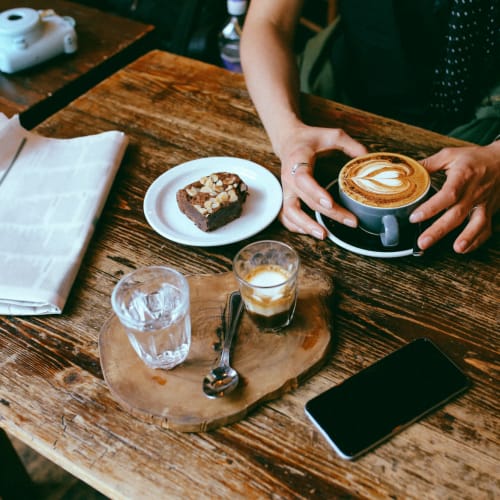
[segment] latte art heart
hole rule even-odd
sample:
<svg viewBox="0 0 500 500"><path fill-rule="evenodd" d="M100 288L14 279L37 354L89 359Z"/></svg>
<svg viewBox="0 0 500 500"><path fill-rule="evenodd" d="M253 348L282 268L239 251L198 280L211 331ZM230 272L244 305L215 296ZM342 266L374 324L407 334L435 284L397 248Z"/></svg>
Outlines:
<svg viewBox="0 0 500 500"><path fill-rule="evenodd" d="M340 187L349 197L363 204L378 207L394 207L403 206L416 200L427 191L430 181L427 171L416 161L401 155L386 153L373 153L355 159L348 163L342 170L339 177Z"/></svg>
<svg viewBox="0 0 500 500"><path fill-rule="evenodd" d="M389 195L397 193L404 193L411 189L411 176L414 170L403 164L394 164L388 167L386 163L376 161L371 164L364 165L356 172L355 176L351 177L352 181L357 184L361 190L369 192Z"/></svg>

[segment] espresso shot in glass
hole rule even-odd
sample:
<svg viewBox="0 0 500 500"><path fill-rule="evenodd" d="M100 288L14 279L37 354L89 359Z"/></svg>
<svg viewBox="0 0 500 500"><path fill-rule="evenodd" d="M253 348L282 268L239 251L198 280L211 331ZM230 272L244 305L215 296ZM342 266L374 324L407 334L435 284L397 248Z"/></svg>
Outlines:
<svg viewBox="0 0 500 500"><path fill-rule="evenodd" d="M295 310L297 298L297 280L300 261L299 256L293 248L281 242L270 240L265 240L249 244L238 252L233 261L233 269L247 313L260 330L266 332L276 332L286 327L291 323Z"/></svg>

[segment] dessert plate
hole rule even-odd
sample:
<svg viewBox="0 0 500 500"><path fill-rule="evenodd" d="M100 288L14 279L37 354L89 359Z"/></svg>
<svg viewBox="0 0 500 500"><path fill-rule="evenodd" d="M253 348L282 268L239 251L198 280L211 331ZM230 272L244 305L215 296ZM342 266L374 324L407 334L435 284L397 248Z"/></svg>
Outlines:
<svg viewBox="0 0 500 500"><path fill-rule="evenodd" d="M407 231L403 233L399 245L395 247L384 247L380 241L380 237L368 233L358 228L351 228L337 222L317 212L315 214L318 222L326 228L329 239L341 247L345 249L361 255L380 258L395 258L413 255L413 247L415 235L414 231ZM326 188L330 193L336 202L340 204L337 186L337 180L333 180ZM431 187L430 194L435 193L435 188Z"/></svg>
<svg viewBox="0 0 500 500"><path fill-rule="evenodd" d="M144 200L144 211L146 219L153 229L163 237L181 244L204 247L230 244L251 237L269 225L278 215L282 202L282 190L279 181L268 169L248 160L231 157L207 157L186 162L170 169L155 180L146 193ZM235 173L247 184L249 194L244 204L241 217L211 232L204 232L195 226L178 208L176 194L178 190L208 174L224 171Z"/></svg>

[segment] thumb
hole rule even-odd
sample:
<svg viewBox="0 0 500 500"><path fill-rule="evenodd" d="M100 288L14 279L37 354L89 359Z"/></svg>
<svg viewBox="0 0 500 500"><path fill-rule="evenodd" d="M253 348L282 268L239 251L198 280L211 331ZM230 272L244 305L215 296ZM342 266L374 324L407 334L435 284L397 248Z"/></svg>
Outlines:
<svg viewBox="0 0 500 500"><path fill-rule="evenodd" d="M363 145L346 134L338 142L339 149L349 156L354 158L355 157L367 154L368 152L367 148Z"/></svg>
<svg viewBox="0 0 500 500"><path fill-rule="evenodd" d="M420 162L429 173L432 173L443 169L447 165L448 161L446 151L442 150L437 153L431 156L424 159Z"/></svg>
<svg viewBox="0 0 500 500"><path fill-rule="evenodd" d="M324 129L324 132L321 136L320 140L321 144L320 146L323 151L326 151L334 149L340 150L350 157L356 157L367 153L368 151L366 147L359 142L352 138L345 132L341 129Z"/></svg>

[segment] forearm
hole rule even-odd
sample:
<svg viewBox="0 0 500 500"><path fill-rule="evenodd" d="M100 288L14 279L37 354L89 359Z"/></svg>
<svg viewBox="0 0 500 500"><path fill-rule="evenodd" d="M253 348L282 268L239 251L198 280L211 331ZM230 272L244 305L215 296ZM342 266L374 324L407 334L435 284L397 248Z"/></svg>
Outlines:
<svg viewBox="0 0 500 500"><path fill-rule="evenodd" d="M298 73L294 54L292 50L293 34L302 2L294 2L287 0L287 12L280 12L279 0L265 0L261 3L257 0L253 0L245 24L241 48L242 63L247 86L253 101L272 144L274 151L280 156L281 145L290 130L300 122ZM274 2L277 2L273 7L267 7Z"/></svg>

